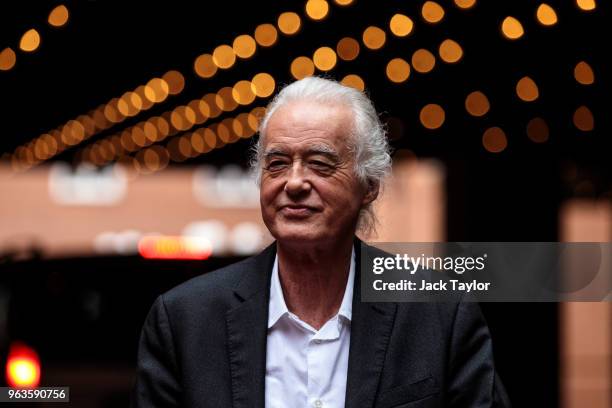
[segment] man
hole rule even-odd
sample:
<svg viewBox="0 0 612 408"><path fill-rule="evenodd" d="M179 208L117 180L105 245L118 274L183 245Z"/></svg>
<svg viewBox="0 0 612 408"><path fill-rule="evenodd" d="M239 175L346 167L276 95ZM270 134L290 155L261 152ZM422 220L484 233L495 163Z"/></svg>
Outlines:
<svg viewBox="0 0 612 408"><path fill-rule="evenodd" d="M329 80L310 77L285 87L268 107L262 123L253 166L259 183L262 218L276 242L255 257L194 279L158 297L142 330L134 402L135 407L411 407L488 407L509 405L495 372L489 333L476 303L361 303L360 298L359 259L360 241L355 238L356 230L371 228L374 222L371 206L391 165L385 133L370 100L362 93Z"/></svg>

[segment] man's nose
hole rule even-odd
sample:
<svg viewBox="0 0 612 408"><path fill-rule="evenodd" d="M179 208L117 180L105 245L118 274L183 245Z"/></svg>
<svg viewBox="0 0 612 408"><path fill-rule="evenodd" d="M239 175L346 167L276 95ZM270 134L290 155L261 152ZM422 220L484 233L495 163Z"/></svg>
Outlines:
<svg viewBox="0 0 612 408"><path fill-rule="evenodd" d="M307 177L305 173L304 168L299 162L295 162L288 173L286 183L284 188L287 194L295 196L296 195L300 195L310 191L311 187L310 182Z"/></svg>

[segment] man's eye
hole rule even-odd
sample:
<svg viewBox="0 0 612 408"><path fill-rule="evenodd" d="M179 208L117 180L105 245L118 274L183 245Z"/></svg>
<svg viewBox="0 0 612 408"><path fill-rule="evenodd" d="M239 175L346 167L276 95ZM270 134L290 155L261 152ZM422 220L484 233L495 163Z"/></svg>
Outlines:
<svg viewBox="0 0 612 408"><path fill-rule="evenodd" d="M268 163L267 168L269 170L278 170L283 168L286 166L286 162L284 162L279 160L275 160Z"/></svg>
<svg viewBox="0 0 612 408"><path fill-rule="evenodd" d="M317 169L331 169L332 167L332 165L322 161L314 160L310 162L310 164L311 166Z"/></svg>

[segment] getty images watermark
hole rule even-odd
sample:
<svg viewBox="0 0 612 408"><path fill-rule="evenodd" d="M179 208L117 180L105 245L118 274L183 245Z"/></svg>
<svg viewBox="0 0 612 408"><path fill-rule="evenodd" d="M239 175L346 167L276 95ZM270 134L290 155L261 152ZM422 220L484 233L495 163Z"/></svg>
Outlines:
<svg viewBox="0 0 612 408"><path fill-rule="evenodd" d="M399 302L452 301L462 297L467 300L498 302L612 301L612 244L608 243L502 242L458 242L454 243L373 243L363 244L359 256L362 302Z"/></svg>

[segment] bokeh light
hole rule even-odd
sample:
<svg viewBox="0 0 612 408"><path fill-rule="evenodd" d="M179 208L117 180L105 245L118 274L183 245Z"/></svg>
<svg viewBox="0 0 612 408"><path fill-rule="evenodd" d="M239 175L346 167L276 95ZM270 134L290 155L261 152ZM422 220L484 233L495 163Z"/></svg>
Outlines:
<svg viewBox="0 0 612 408"><path fill-rule="evenodd" d="M584 61L581 61L575 66L574 71L574 76L577 82L583 85L590 85L594 83L595 79L594 73L592 69L589 64Z"/></svg>
<svg viewBox="0 0 612 408"><path fill-rule="evenodd" d="M472 92L466 97L465 104L466 111L471 115L476 117L480 117L485 115L490 109L490 104L488 99L485 94L479 91Z"/></svg>
<svg viewBox="0 0 612 408"><path fill-rule="evenodd" d="M368 26L364 31L362 37L363 42L366 47L373 50L377 50L384 46L386 40L386 36L385 32L381 29L375 26Z"/></svg>
<svg viewBox="0 0 612 408"><path fill-rule="evenodd" d="M427 1L422 5L421 13L423 18L426 22L434 24L439 22L443 19L445 14L444 10L437 2L431 1Z"/></svg>
<svg viewBox="0 0 612 408"><path fill-rule="evenodd" d="M454 0L454 4L455 3L457 7L464 9L468 9L473 7L476 3L476 0Z"/></svg>
<svg viewBox="0 0 612 408"><path fill-rule="evenodd" d="M549 129L548 125L545 120L539 117L537 117L530 120L527 125L526 130L529 139L536 143L542 143L546 142L549 138Z"/></svg>
<svg viewBox="0 0 612 408"><path fill-rule="evenodd" d="M422 125L427 129L434 130L440 128L443 124L445 120L445 111L440 105L436 104L427 104L421 109L419 117Z"/></svg>
<svg viewBox="0 0 612 408"><path fill-rule="evenodd" d="M154 78L149 81L145 87L145 97L151 101L155 103L159 103L165 100L168 96L169 92L169 88L168 83L164 80L160 78Z"/></svg>
<svg viewBox="0 0 612 408"><path fill-rule="evenodd" d="M233 111L238 107L238 103L234 100L233 93L233 87L224 87L217 92L215 100L218 107L222 110L226 112Z"/></svg>
<svg viewBox="0 0 612 408"><path fill-rule="evenodd" d="M253 88L251 82L246 80L241 80L235 84L232 91L232 95L234 99L238 104L242 105L246 105L250 104L254 101L256 96L252 88Z"/></svg>
<svg viewBox="0 0 612 408"><path fill-rule="evenodd" d="M404 59L400 58L395 58L390 60L386 67L386 74L389 80L396 83L400 83L406 81L410 74L410 65Z"/></svg>
<svg viewBox="0 0 612 408"><path fill-rule="evenodd" d="M275 87L275 80L270 74L266 73L257 73L252 79L251 83L252 89L255 95L261 98L266 98L273 94Z"/></svg>
<svg viewBox="0 0 612 408"><path fill-rule="evenodd" d="M270 24L260 24L255 30L254 36L256 41L260 46L265 47L269 47L275 44L277 40L278 36L277 30L274 25Z"/></svg>
<svg viewBox="0 0 612 408"><path fill-rule="evenodd" d="M461 46L455 41L450 39L445 39L440 45L438 50L440 57L444 62L449 63L455 63L461 60L463 56L463 51Z"/></svg>
<svg viewBox="0 0 612 408"><path fill-rule="evenodd" d="M341 6L347 6L353 3L354 0L334 0L336 4L340 5Z"/></svg>
<svg viewBox="0 0 612 408"><path fill-rule="evenodd" d="M391 32L395 35L399 37L403 37L407 36L412 32L414 25L412 20L408 16L398 13L393 16L390 21L389 25Z"/></svg>
<svg viewBox="0 0 612 408"><path fill-rule="evenodd" d="M539 91L537 85L530 77L526 76L519 80L516 86L516 92L518 97L522 100L526 102L531 102L536 100L539 96Z"/></svg>
<svg viewBox="0 0 612 408"><path fill-rule="evenodd" d="M209 78L215 75L217 71L217 65L214 63L212 55L208 54L202 54L195 59L194 66L194 70L199 77L205 78Z"/></svg>
<svg viewBox="0 0 612 408"><path fill-rule="evenodd" d="M36 50L40 45L41 39L39 34L36 29L31 29L24 33L20 41L19 47L23 51L28 52L32 52Z"/></svg>
<svg viewBox="0 0 612 408"><path fill-rule="evenodd" d="M486 130L483 134L482 141L483 147L488 151L492 153L499 153L506 149L508 142L505 133L501 128L497 127L491 127Z"/></svg>
<svg viewBox="0 0 612 408"><path fill-rule="evenodd" d="M64 26L68 22L69 16L69 11L65 5L59 5L53 9L50 13L48 17L48 22L51 26L58 27Z"/></svg>
<svg viewBox="0 0 612 408"><path fill-rule="evenodd" d="M573 122L576 128L582 131L592 131L594 128L594 117L592 113L588 107L584 106L580 106L574 113L573 118Z"/></svg>
<svg viewBox="0 0 612 408"><path fill-rule="evenodd" d="M301 20L298 14L291 12L286 12L281 14L278 18L277 24L281 32L286 35L292 35L296 34L299 30L301 26Z"/></svg>
<svg viewBox="0 0 612 408"><path fill-rule="evenodd" d="M363 80L359 75L353 74L347 74L341 81L342 84L356 89L360 91L364 91L365 87L365 84Z"/></svg>
<svg viewBox="0 0 612 408"><path fill-rule="evenodd" d="M236 56L232 47L224 44L219 46L214 49L212 56L213 61L220 69L227 69L233 66L235 62Z"/></svg>
<svg viewBox="0 0 612 408"><path fill-rule="evenodd" d="M180 72L175 70L167 71L162 77L162 81L163 79L168 85L168 92L170 95L174 95L178 94L183 91L185 85L185 81L184 77Z"/></svg>
<svg viewBox="0 0 612 408"><path fill-rule="evenodd" d="M233 50L236 55L242 59L246 59L251 57L255 54L256 48L256 41L250 35L241 35L235 38L233 44Z"/></svg>
<svg viewBox="0 0 612 408"><path fill-rule="evenodd" d="M16 55L14 51L9 47L8 47L0 51L0 70L7 71L11 69L15 66L16 62Z"/></svg>
<svg viewBox="0 0 612 408"><path fill-rule="evenodd" d="M308 0L305 6L306 13L311 19L316 20L321 20L325 18L328 14L329 10L329 4L324 0Z"/></svg>
<svg viewBox="0 0 612 408"><path fill-rule="evenodd" d="M514 40L521 38L524 34L524 30L522 25L515 17L509 16L504 19L502 23L501 28L503 34L507 39Z"/></svg>
<svg viewBox="0 0 612 408"><path fill-rule="evenodd" d="M315 67L313 62L310 58L303 56L295 58L291 64L290 69L291 73L294 78L298 80L310 76L314 74Z"/></svg>
<svg viewBox="0 0 612 408"><path fill-rule="evenodd" d="M591 11L595 9L596 7L596 1L594 0L576 0L576 3L579 8L585 11Z"/></svg>
<svg viewBox="0 0 612 408"><path fill-rule="evenodd" d="M360 46L358 41L350 37L344 37L338 42L336 47L336 51L340 59L347 61L351 61L357 58L359 54L360 50Z"/></svg>
<svg viewBox="0 0 612 408"><path fill-rule="evenodd" d="M551 26L557 23L558 21L557 15L554 9L549 5L543 2L538 8L536 12L536 16L539 23L545 26Z"/></svg>
<svg viewBox="0 0 612 408"><path fill-rule="evenodd" d="M414 70L421 73L425 73L429 72L434 68L435 64L435 58L432 53L425 49L419 49L413 53L412 58L412 66Z"/></svg>
<svg viewBox="0 0 612 408"><path fill-rule="evenodd" d="M314 52L313 57L313 61L317 69L324 71L328 71L334 68L337 61L337 57L335 52L332 48L328 47L320 47Z"/></svg>

